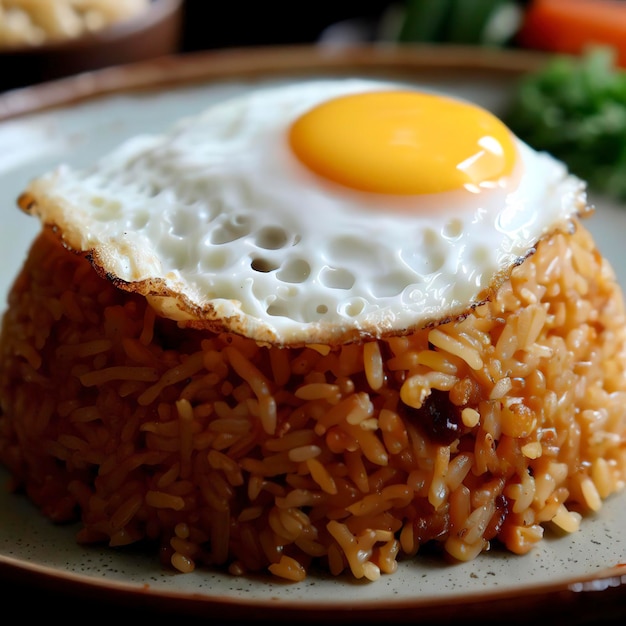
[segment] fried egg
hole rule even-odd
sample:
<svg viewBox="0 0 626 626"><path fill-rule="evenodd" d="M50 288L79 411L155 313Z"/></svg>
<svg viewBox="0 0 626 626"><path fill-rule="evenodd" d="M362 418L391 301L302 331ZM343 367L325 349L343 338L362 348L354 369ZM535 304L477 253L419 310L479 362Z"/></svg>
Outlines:
<svg viewBox="0 0 626 626"><path fill-rule="evenodd" d="M536 152L513 135L497 117L473 103L406 84L356 78L334 78L265 86L212 105L197 115L180 120L164 134L135 137L87 168L63 165L33 181L19 200L20 206L56 229L68 247L88 255L97 271L123 289L144 294L161 314L191 327L231 331L273 345L333 344L408 332L460 316L485 300L545 235L571 226L572 217L588 212L584 184L548 154Z"/></svg>

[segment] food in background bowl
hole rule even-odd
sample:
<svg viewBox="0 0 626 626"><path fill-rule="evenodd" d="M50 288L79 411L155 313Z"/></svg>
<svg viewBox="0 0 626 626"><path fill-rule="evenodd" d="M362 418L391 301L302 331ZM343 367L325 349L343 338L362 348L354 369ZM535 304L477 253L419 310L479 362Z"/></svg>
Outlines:
<svg viewBox="0 0 626 626"><path fill-rule="evenodd" d="M0 63L12 70L0 74L0 90L15 89L98 69L161 57L178 51L182 37L183 0L118 0L73 0L21 0L3 0L0 4Z"/></svg>
<svg viewBox="0 0 626 626"><path fill-rule="evenodd" d="M0 0L0 47L29 46L35 46L47 43L74 39L135 17L148 10L151 0Z"/></svg>
<svg viewBox="0 0 626 626"><path fill-rule="evenodd" d="M198 566L224 567L233 574L264 571L289 580L302 580L312 568L374 580L429 545L449 558L468 561L495 545L523 554L540 542L547 524L574 532L585 514L623 486L626 475L626 323L622 295L612 271L582 223L590 214L583 183L548 155L537 153L514 137L497 118L473 104L403 84L355 79L328 79L258 89L183 120L164 135L136 137L84 170L63 166L33 181L18 200L22 209L40 218L43 228L11 290L0 341L0 458L29 497L54 521L81 520L78 541L119 546L142 541L157 544L163 561L184 573Z"/></svg>

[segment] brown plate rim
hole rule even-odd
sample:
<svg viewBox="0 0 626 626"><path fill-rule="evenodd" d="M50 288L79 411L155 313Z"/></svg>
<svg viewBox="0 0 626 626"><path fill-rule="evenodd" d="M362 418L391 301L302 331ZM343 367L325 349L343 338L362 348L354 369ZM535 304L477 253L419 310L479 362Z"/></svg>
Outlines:
<svg viewBox="0 0 626 626"><path fill-rule="evenodd" d="M280 75L289 72L307 73L322 71L341 71L345 73L346 68L383 70L387 68L403 71L445 70L449 68L517 75L540 68L550 58L541 52L442 45L408 44L400 46L391 44L360 44L350 46L298 45L272 46L256 48L230 48L173 54L153 59L109 67L7 91L0 95L0 121L117 93L175 86L236 76L244 77Z"/></svg>

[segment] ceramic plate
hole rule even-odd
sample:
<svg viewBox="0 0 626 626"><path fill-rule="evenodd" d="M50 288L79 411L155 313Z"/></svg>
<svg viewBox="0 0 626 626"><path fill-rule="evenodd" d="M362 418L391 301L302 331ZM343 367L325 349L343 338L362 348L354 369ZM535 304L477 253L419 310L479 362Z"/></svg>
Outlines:
<svg viewBox="0 0 626 626"><path fill-rule="evenodd" d="M234 578L219 572L202 570L184 576L163 570L155 557L133 549L126 551L80 547L74 542L74 526L54 526L40 516L23 497L0 490L0 572L10 577L81 591L103 605L116 600L212 616L224 620L285 620L342 622L369 622L380 619L445 621L455 616L511 616L540 605L544 616L557 609L562 616L583 598L592 597L594 606L618 606L626 603L626 509L626 491L609 499L598 513L585 518L580 531L567 537L548 533L545 541L525 557L497 551L487 552L471 563L448 565L425 554L401 564L398 571L371 584L345 578L333 579L314 573L303 583L289 584L261 578ZM513 84L523 71L537 67L542 60L532 55L465 50L417 48L401 50L385 47L343 50L334 48L214 52L99 72L0 96L0 223L0 294L3 299L40 225L15 208L15 198L30 178L62 161L77 165L90 161L131 135L161 130L180 117L200 111L211 102L268 83L333 75L397 78L466 98L498 113L504 110ZM620 280L626 286L622 233L626 232L626 208L594 197L598 210L589 226L605 256L612 262ZM8 484L8 474L0 469L0 482Z"/></svg>

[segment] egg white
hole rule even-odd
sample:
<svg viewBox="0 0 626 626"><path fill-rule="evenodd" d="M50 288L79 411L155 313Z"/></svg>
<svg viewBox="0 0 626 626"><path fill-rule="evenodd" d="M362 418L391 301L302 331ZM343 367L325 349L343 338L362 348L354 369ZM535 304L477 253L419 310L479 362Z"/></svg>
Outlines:
<svg viewBox="0 0 626 626"><path fill-rule="evenodd" d="M27 191L30 210L60 229L68 246L91 253L98 268L125 288L143 292L163 314L193 325L229 329L253 338L283 345L346 341L365 336L378 336L433 324L468 310L548 233L566 227L571 217L585 210L585 186L559 162L516 139L519 162L512 179L488 189L406 197L358 192L327 181L310 172L291 152L287 137L289 125L302 113L326 99L349 93L407 86L363 79L326 79L262 88L214 105L197 116L178 121L166 134L135 137L87 169L77 169L64 165L32 182Z"/></svg>

